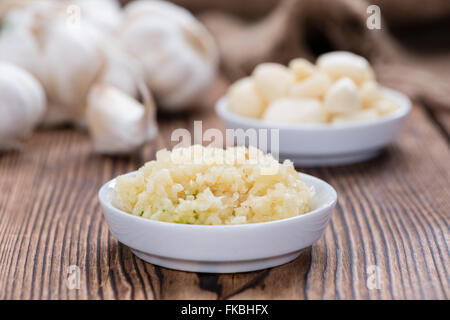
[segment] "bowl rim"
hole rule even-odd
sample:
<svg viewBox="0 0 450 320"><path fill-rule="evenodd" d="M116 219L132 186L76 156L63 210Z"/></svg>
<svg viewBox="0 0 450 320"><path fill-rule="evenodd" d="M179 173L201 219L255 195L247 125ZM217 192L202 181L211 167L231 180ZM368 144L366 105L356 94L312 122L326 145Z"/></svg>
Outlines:
<svg viewBox="0 0 450 320"><path fill-rule="evenodd" d="M380 126L387 123L402 119L408 115L411 109L412 104L410 99L404 94L398 91L385 87L381 87L383 92L392 99L399 103L400 107L397 111L373 121L366 121L351 123L327 124L295 124L273 123L269 121L247 117L234 113L228 110L226 94L216 101L215 109L217 114L222 120L231 121L241 126L274 129L282 129L300 131L330 131L335 132L340 130L366 128Z"/></svg>
<svg viewBox="0 0 450 320"><path fill-rule="evenodd" d="M272 221L251 223L231 225L208 225L186 224L179 224L175 223L149 219L134 215L133 215L115 207L111 202L106 199L106 193L116 181L117 177L110 180L103 185L98 192L98 196L101 206L110 210L113 212L129 219L156 226L179 229L206 230L215 231L229 229L236 230L240 230L244 229L249 231L254 228L269 226L279 224L289 223L295 220L307 219L309 217L332 208L336 205L338 196L336 190L329 184L323 180L308 174L298 172L301 178L315 182L315 184L322 184L331 194L331 200L319 206L319 207L304 214L292 217ZM136 174L137 170L123 175L125 176Z"/></svg>

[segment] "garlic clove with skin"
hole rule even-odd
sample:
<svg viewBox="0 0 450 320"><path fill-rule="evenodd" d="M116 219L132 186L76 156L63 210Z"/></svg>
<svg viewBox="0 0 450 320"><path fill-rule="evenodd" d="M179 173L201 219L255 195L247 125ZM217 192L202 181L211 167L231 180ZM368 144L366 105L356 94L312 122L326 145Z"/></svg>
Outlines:
<svg viewBox="0 0 450 320"><path fill-rule="evenodd" d="M0 149L8 149L16 147L20 145L20 141L28 135L35 127L44 113L46 104L46 99L44 90L39 82L27 71L15 65L5 62L0 62Z"/></svg>
<svg viewBox="0 0 450 320"><path fill-rule="evenodd" d="M161 108L172 111L184 109L197 101L209 87L216 73L218 62L218 50L212 37L203 25L188 11L171 3L156 0L146 1L133 1L124 8L124 19L120 29L119 36L131 54L138 58L142 63L148 85L160 103Z"/></svg>
<svg viewBox="0 0 450 320"><path fill-rule="evenodd" d="M93 87L90 92L88 98L88 103L86 115L88 129L92 138L95 150L100 153L109 154L122 154L132 152L154 137L157 129L154 119L154 111L155 107L152 100L148 101L143 105L136 100L111 85L99 84Z"/></svg>

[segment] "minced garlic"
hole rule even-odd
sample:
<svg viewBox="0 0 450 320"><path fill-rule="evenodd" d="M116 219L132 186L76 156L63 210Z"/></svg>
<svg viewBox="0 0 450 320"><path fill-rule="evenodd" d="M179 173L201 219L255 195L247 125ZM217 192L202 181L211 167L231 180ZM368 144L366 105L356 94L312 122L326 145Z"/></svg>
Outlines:
<svg viewBox="0 0 450 320"><path fill-rule="evenodd" d="M292 217L306 213L310 210L309 202L315 191L305 184L291 162L287 160L281 164L271 156L255 148L235 147L223 149L195 145L187 148L177 148L172 151L160 150L156 156L156 160L148 162L133 175L121 176L117 178L116 191L116 202L119 208L131 214L149 219L177 223L211 225L221 225L253 223L270 221ZM266 171L261 167L268 164L277 170Z"/></svg>

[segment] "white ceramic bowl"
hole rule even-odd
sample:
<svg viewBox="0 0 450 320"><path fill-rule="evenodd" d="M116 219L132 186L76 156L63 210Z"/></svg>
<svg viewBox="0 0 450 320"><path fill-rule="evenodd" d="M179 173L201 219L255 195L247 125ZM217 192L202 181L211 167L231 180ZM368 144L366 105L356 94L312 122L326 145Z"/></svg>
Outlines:
<svg viewBox="0 0 450 320"><path fill-rule="evenodd" d="M219 273L245 272L268 268L289 262L294 259L300 254L300 250L313 244L323 233L327 225L337 200L336 192L329 184L317 178L304 174L300 174L306 184L315 188L316 193L311 202L314 210L306 214L282 220L260 223L236 225L224 225L212 226L179 224L156 221L132 215L118 209L111 204L114 194L115 179L108 182L99 190L99 197L103 212L113 236L122 243L130 247L134 254L144 260L153 264L173 269L198 272Z"/></svg>
<svg viewBox="0 0 450 320"><path fill-rule="evenodd" d="M279 154L281 160L290 159L297 165L304 166L318 166L348 164L363 161L376 156L384 147L393 142L402 122L410 111L411 101L403 94L390 89L384 88L384 94L398 103L400 107L395 113L371 122L367 122L343 124L322 124L310 125L276 124L261 120L241 116L228 110L226 97L221 98L216 105L216 112L225 124L226 128L235 129L241 128L245 130L252 128L257 129L279 129ZM267 151L270 152L270 138Z"/></svg>

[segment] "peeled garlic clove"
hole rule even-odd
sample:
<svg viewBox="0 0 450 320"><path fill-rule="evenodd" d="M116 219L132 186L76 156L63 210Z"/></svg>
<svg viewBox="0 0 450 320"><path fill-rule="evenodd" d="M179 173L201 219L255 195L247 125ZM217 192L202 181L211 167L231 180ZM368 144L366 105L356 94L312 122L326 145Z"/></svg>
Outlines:
<svg viewBox="0 0 450 320"><path fill-rule="evenodd" d="M154 137L156 133L156 125L154 121L154 104L143 105L136 100L114 87L109 85L100 84L94 86L91 90L88 97L88 103L86 115L87 125L96 151L107 154L118 154L132 152Z"/></svg>
<svg viewBox="0 0 450 320"><path fill-rule="evenodd" d="M257 118L261 117L265 107L265 105L261 96L256 90L253 82L251 78L244 78L239 80L235 83L229 88L227 96L228 102L228 106L231 111L238 114L249 117Z"/></svg>
<svg viewBox="0 0 450 320"><path fill-rule="evenodd" d="M43 54L46 71L44 78L44 85L46 89L50 103L61 109L57 112L64 117L70 119L75 122L82 122L84 118L86 97L90 88L100 77L103 68L104 60L99 45L99 41L101 34L97 29L85 21L76 26L72 26L66 23L63 17L56 17L53 21L49 21L45 31ZM45 116L51 119L52 115L49 114Z"/></svg>
<svg viewBox="0 0 450 320"><path fill-rule="evenodd" d="M361 102L356 84L349 78L342 78L334 83L328 90L325 95L324 100L324 105L327 112L332 113L351 113L359 110L361 106Z"/></svg>
<svg viewBox="0 0 450 320"><path fill-rule="evenodd" d="M148 85L160 103L161 107L170 110L180 110L195 103L207 90L215 76L218 63L218 49L212 37L203 25L199 22L186 10L171 3L163 1L133 1L124 8L124 20L121 26L119 36L131 54L138 58L143 65Z"/></svg>
<svg viewBox="0 0 450 320"><path fill-rule="evenodd" d="M79 7L82 19L85 19L97 27L105 31L112 32L116 31L120 25L122 21L122 15L121 11L120 4L117 0L73 0L67 5L74 5Z"/></svg>
<svg viewBox="0 0 450 320"><path fill-rule="evenodd" d="M306 97L315 98L319 98L323 96L331 85L332 81L326 73L322 72L316 72L309 77L299 82L297 82L292 86L290 91L290 95L297 98L302 98Z"/></svg>
<svg viewBox="0 0 450 320"><path fill-rule="evenodd" d="M297 81L300 81L311 76L316 72L316 68L315 67L312 63L305 59L301 58L297 58L292 60L291 60L289 64L289 67L293 72L295 76Z"/></svg>
<svg viewBox="0 0 450 320"><path fill-rule="evenodd" d="M337 79L341 77L348 77L357 83L361 83L365 80L373 79L373 71L368 62L364 57L345 51L336 51L328 53L322 55L318 58L316 63L319 69L329 74L332 78Z"/></svg>
<svg viewBox="0 0 450 320"><path fill-rule="evenodd" d="M367 122L376 120L380 117L376 109L370 108L372 109L367 109L347 114L339 115L333 117L332 122L334 124L346 123L357 122Z"/></svg>
<svg viewBox="0 0 450 320"><path fill-rule="evenodd" d="M40 84L30 73L19 67L6 62L0 62L0 149L10 148L16 146L18 142L29 134L37 124L45 111L46 100L44 90Z"/></svg>
<svg viewBox="0 0 450 320"><path fill-rule="evenodd" d="M393 101L387 98L383 97L382 98L376 101L372 104L372 107L377 111L379 115L386 115L394 112L398 110L399 109L399 105Z"/></svg>
<svg viewBox="0 0 450 320"><path fill-rule="evenodd" d="M295 77L292 71L286 67L280 64L274 63L264 63L257 66L253 72L252 76L255 86L257 90L264 98L268 103L276 99L284 97L288 95L290 89L295 81Z"/></svg>
<svg viewBox="0 0 450 320"><path fill-rule="evenodd" d="M271 122L282 123L322 123L326 122L326 114L323 109L321 102L316 99L302 99L284 98L282 99L278 99L272 102L264 113L263 118L264 119Z"/></svg>
<svg viewBox="0 0 450 320"><path fill-rule="evenodd" d="M363 107L368 107L381 97L381 93L378 84L374 81L370 80L363 83L359 90L361 101Z"/></svg>

